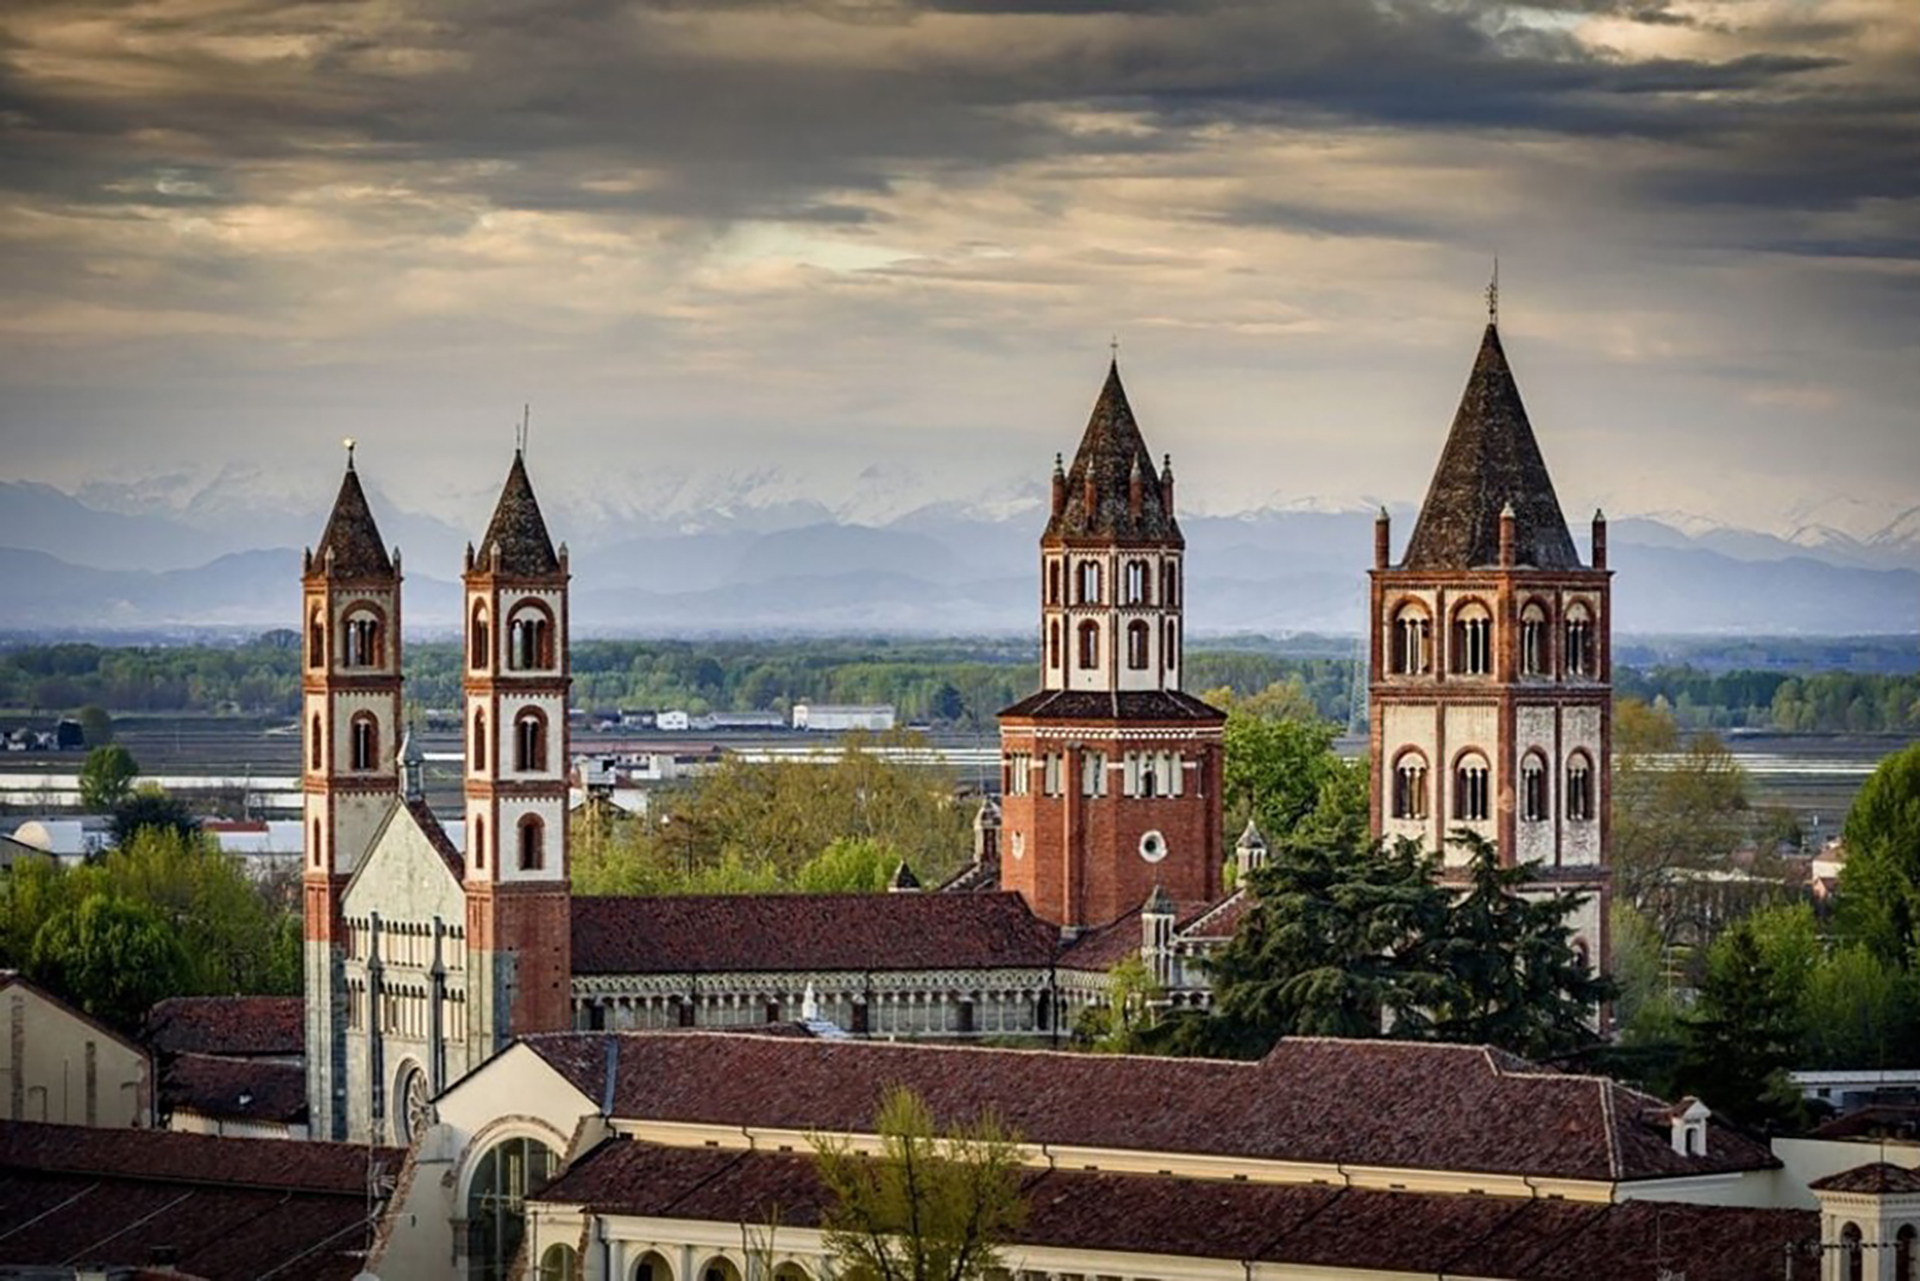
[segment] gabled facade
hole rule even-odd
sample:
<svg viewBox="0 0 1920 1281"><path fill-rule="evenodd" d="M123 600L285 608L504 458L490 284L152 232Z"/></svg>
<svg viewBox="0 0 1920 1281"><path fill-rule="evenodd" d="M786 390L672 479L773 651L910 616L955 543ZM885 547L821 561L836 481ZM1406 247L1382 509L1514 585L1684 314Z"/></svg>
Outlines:
<svg viewBox="0 0 1920 1281"><path fill-rule="evenodd" d="M1604 517L1595 515L1591 559L1583 563L1571 538L1494 322L1490 321L1412 536L1396 562L1386 512L1378 518L1371 576L1369 685L1373 831L1379 836L1416 838L1456 870L1468 856L1448 838L1464 827L1493 842L1504 865L1532 864L1538 885L1580 889L1593 895L1573 924L1576 946L1595 967L1605 968L1611 693L1610 588Z"/></svg>
<svg viewBox="0 0 1920 1281"><path fill-rule="evenodd" d="M350 454L346 472L319 545L303 555L303 612L302 717L305 854L303 859L304 959L311 1133L320 1138L344 1138L342 1024L345 1015L341 897L398 795L397 760L401 714L402 628L399 554L385 549Z"/></svg>
<svg viewBox="0 0 1920 1281"><path fill-rule="evenodd" d="M1056 458L1049 520L1040 545L1041 691L1000 713L1004 796L999 847L1001 888L1020 892L1040 917L1071 931L1103 925L1140 906L1157 885L1179 900L1212 900L1221 884L1220 786L1222 714L1182 691L1185 543L1174 515L1174 486L1170 459L1155 467L1114 364L1110 369L1070 468Z"/></svg>

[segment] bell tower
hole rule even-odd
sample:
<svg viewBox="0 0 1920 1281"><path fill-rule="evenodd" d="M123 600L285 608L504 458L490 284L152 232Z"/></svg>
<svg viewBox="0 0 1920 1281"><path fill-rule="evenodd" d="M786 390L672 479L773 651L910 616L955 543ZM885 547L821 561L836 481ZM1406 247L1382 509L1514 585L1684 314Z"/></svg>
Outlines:
<svg viewBox="0 0 1920 1281"><path fill-rule="evenodd" d="M570 887L568 861L569 690L567 553L552 544L521 454L517 450L488 528L477 550L468 546L465 569L465 883L469 966L470 1062L481 1062L515 1034L571 1027Z"/></svg>
<svg viewBox="0 0 1920 1281"><path fill-rule="evenodd" d="M402 695L400 555L385 549L353 463L350 443L347 468L320 543L303 555L302 772L305 849L303 864L304 968L308 1090L311 1131L315 1138L344 1139L345 1024L344 933L340 902L347 882L362 861L399 791L397 757Z"/></svg>
<svg viewBox="0 0 1920 1281"><path fill-rule="evenodd" d="M1159 886L1179 902L1211 901L1221 890L1221 713L1181 690L1185 543L1174 515L1174 484L1170 458L1156 468L1133 415L1115 363L1111 366L1071 466L1055 457L1049 521L1040 543L1041 691L1000 713L1004 774L999 884L1022 893L1036 913L1070 931L1105 924L1136 908Z"/></svg>
<svg viewBox="0 0 1920 1281"><path fill-rule="evenodd" d="M1494 844L1504 865L1532 864L1540 889L1577 889L1593 896L1571 921L1576 948L1598 969L1608 964L1610 716L1610 586L1604 517L1595 512L1590 560L1583 563L1571 537L1489 308L1490 320L1418 519L1400 561L1393 562L1390 522L1384 508L1377 519L1370 596L1370 691L1371 817L1375 835L1415 838L1442 854L1443 872L1458 870L1466 855L1446 840L1457 828L1471 829Z"/></svg>

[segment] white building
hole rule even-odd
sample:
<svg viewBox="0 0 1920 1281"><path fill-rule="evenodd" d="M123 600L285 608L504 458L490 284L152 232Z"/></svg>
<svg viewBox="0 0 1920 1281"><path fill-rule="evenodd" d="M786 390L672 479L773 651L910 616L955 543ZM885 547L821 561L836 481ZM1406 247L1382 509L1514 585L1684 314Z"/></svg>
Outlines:
<svg viewBox="0 0 1920 1281"><path fill-rule="evenodd" d="M792 708L792 727L796 730L808 730L820 732L846 732L853 731L886 732L896 727L896 709L891 705L844 705L797 703Z"/></svg>

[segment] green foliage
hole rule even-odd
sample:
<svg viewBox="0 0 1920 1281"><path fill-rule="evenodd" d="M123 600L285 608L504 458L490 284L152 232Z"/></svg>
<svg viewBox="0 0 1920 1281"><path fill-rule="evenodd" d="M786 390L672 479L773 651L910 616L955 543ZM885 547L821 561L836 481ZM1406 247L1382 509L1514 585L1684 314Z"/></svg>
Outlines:
<svg viewBox="0 0 1920 1281"><path fill-rule="evenodd" d="M1794 1066L1813 1070L1876 1068L1910 1066L1913 1046L1920 1045L1920 986L1914 974L1887 967L1866 947L1857 943L1837 950L1809 974L1800 995L1799 1012L1802 1032Z"/></svg>
<svg viewBox="0 0 1920 1281"><path fill-rule="evenodd" d="M164 828L147 828L96 862L71 869L37 860L19 865L0 896L0 964L22 965L41 975L48 986L84 1009L119 1007L137 990L71 958L88 955L74 940L118 940L125 931L88 934L78 928L80 908L90 899L102 899L154 922L179 953L151 976L158 995L293 994L301 981L300 922L288 907L268 901L234 858L221 855L208 841ZM59 949L39 960L42 936L54 922L62 922L45 946Z"/></svg>
<svg viewBox="0 0 1920 1281"><path fill-rule="evenodd" d="M198 822L184 802L168 794L155 784L138 788L124 797L113 809L113 842L118 847L128 847L144 831L151 829L177 833L184 841L196 838L199 832Z"/></svg>
<svg viewBox="0 0 1920 1281"><path fill-rule="evenodd" d="M1615 694L1651 704L1660 700L1686 729L1763 728L1784 732L1863 733L1920 731L1920 676L1847 670L1794 675L1784 671L1738 670L1715 674L1686 666L1655 666L1646 670L1616 667ZM1857 670L1861 655L1822 655L1813 661Z"/></svg>
<svg viewBox="0 0 1920 1281"><path fill-rule="evenodd" d="M861 1281L979 1281L1001 1268L1003 1246L1024 1224L1028 1209L1021 1192L1019 1141L991 1112L941 1133L924 1101L911 1091L897 1086L885 1094L875 1125L882 1146L878 1157L858 1152L846 1138L822 1136L815 1139L817 1172L828 1201L821 1216L826 1248L839 1275Z"/></svg>
<svg viewBox="0 0 1920 1281"><path fill-rule="evenodd" d="M1533 1059L1548 1059L1590 1046L1597 1037L1592 1021L1600 1004L1615 993L1611 981L1593 977L1574 951L1567 919L1585 903L1584 895L1560 892L1528 900L1518 892L1534 873L1528 865L1501 867L1494 845L1469 829L1460 829L1451 840L1468 852L1466 892L1451 903L1444 932L1430 941L1445 981L1430 1009L1433 1037L1446 1041L1492 1044Z"/></svg>
<svg viewBox="0 0 1920 1281"><path fill-rule="evenodd" d="M86 745L90 748L100 748L112 743L114 736L113 719L107 709L97 704L90 704L78 710L75 716L82 728Z"/></svg>
<svg viewBox="0 0 1920 1281"><path fill-rule="evenodd" d="M27 975L96 1017L123 1028L135 1027L154 1002L181 990L187 957L159 913L149 905L92 892L47 919L36 932L26 966Z"/></svg>
<svg viewBox="0 0 1920 1281"><path fill-rule="evenodd" d="M1338 726L1320 718L1298 679L1274 683L1245 697L1228 688L1210 689L1202 697L1228 714L1223 734L1223 781L1226 829L1237 834L1251 815L1269 838L1304 831L1336 841L1357 827L1364 830L1368 819L1367 772L1364 762L1344 762L1332 749Z"/></svg>
<svg viewBox="0 0 1920 1281"><path fill-rule="evenodd" d="M116 743L92 747L78 775L81 804L87 809L96 812L114 809L129 797L134 779L139 775L139 766L127 748Z"/></svg>
<svg viewBox="0 0 1920 1281"><path fill-rule="evenodd" d="M1744 921L1723 933L1711 949L1707 973L1695 1005L1680 1022L1680 1052L1675 1081L1676 1090L1702 1098L1717 1114L1748 1129L1779 1129L1791 1124L1801 1115L1800 1097L1785 1072L1793 1065L1797 1011L1784 994L1751 926Z"/></svg>
<svg viewBox="0 0 1920 1281"><path fill-rule="evenodd" d="M1732 755L1716 737L1701 734L1682 749L1673 717L1662 711L1628 699L1616 705L1614 728L1612 859L1614 889L1620 898L1650 917L1666 936L1671 936L1675 870L1707 868L1725 860L1746 834L1746 778Z"/></svg>
<svg viewBox="0 0 1920 1281"><path fill-rule="evenodd" d="M1158 1022L1159 1005L1165 999L1165 990L1142 957L1136 954L1124 958L1108 971L1107 1004L1085 1008L1075 1029L1075 1039L1097 1053L1139 1053L1151 1044L1150 1037Z"/></svg>
<svg viewBox="0 0 1920 1281"><path fill-rule="evenodd" d="M1885 965L1920 972L1920 742L1886 757L1858 793L1842 830L1847 857L1840 880L1840 920L1845 933L1865 945Z"/></svg>
<svg viewBox="0 0 1920 1281"><path fill-rule="evenodd" d="M572 872L575 891L583 894L702 893L884 889L898 863L904 858L926 884L936 883L958 868L972 850L971 808L954 802L952 775L893 759L874 748L921 746L918 736L898 733L886 737L848 736L839 760L750 762L730 757L661 801L658 816L614 822L578 850Z"/></svg>

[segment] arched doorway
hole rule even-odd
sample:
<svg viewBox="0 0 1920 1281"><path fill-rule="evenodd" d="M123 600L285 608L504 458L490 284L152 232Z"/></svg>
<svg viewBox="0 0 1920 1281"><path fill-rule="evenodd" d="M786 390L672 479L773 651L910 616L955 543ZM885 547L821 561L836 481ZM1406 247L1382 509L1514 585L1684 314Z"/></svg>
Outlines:
<svg viewBox="0 0 1920 1281"><path fill-rule="evenodd" d="M468 1273L469 1281L505 1281L525 1235L525 1197L545 1184L558 1168L557 1155L537 1139L516 1137L500 1141L482 1155L470 1181L465 1208L467 1221Z"/></svg>

